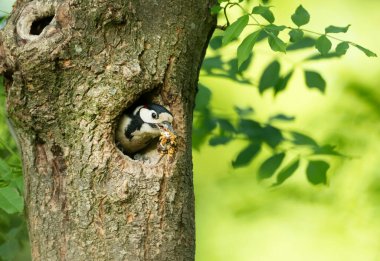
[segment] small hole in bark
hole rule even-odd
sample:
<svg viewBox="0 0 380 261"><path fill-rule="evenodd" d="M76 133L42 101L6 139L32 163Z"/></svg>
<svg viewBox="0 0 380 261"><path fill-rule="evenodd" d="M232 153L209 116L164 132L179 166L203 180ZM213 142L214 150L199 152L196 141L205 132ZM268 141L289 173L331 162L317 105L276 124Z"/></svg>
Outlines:
<svg viewBox="0 0 380 261"><path fill-rule="evenodd" d="M115 133L115 143L119 150L123 152L123 154L135 160L141 161L148 164L155 164L159 162L161 158L161 154L158 150L159 139L162 129L160 130L157 124L150 123L143 120L140 115L140 109L145 109L143 113L149 117L149 119L153 119L153 115L157 109L158 111L158 121L166 117L172 117L169 108L163 103L160 95L157 90L155 90L141 96L137 101L123 111L117 121ZM138 138L141 133L150 137L141 143L137 141ZM167 115L168 111L170 116Z"/></svg>
<svg viewBox="0 0 380 261"><path fill-rule="evenodd" d="M45 17L39 18L33 22L31 26L30 33L32 35L40 35L45 27L49 25L52 20L53 20L54 16L47 16Z"/></svg>

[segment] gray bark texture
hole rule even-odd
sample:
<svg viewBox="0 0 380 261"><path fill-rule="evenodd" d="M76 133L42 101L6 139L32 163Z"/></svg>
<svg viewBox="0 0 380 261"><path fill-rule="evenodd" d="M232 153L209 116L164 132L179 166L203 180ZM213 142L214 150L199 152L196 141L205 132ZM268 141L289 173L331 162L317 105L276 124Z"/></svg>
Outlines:
<svg viewBox="0 0 380 261"><path fill-rule="evenodd" d="M111 1L99 0L18 0L5 28L0 33L0 72L4 75L7 98L7 111L19 142L23 163L25 186L25 202L33 260L194 260L195 250L194 200L192 178L191 131L193 109L199 70L209 38L215 26L215 18L210 15L211 0L115 0ZM168 106L174 116L174 127L178 135L178 145L176 157L172 163L164 159L157 164L133 160L121 152L115 144L114 132L121 112L142 98Z"/></svg>

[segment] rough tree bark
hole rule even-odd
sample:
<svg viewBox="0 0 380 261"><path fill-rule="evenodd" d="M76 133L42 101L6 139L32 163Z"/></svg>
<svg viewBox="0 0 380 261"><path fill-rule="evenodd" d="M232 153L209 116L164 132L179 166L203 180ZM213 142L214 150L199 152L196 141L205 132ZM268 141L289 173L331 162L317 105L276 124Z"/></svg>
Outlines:
<svg viewBox="0 0 380 261"><path fill-rule="evenodd" d="M22 155L25 185L25 200L33 260L193 260L195 250L194 227L194 201L192 179L191 146L191 133L192 113L199 70L215 20L209 13L210 0L163 0L159 1L123 0L106 1L102 0L18 0L4 30L0 32L0 72L4 74L7 97L7 110L18 139ZM164 160L157 164L133 160L119 150L115 144L114 134L118 118L123 110L139 101L156 101L169 107L175 118L174 127L179 136L179 145L176 159L172 164Z"/></svg>

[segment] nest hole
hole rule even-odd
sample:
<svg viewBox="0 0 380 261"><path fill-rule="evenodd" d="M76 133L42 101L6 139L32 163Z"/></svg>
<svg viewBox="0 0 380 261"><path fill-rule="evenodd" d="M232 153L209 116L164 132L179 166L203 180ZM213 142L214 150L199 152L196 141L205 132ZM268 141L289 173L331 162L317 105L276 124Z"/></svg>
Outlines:
<svg viewBox="0 0 380 261"><path fill-rule="evenodd" d="M54 17L54 15L50 15L50 16L41 17L34 21L33 22L31 26L30 33L31 35L35 35L37 36L41 34L44 29L45 28L50 24Z"/></svg>
<svg viewBox="0 0 380 261"><path fill-rule="evenodd" d="M144 147L136 151L131 152L125 149L120 139L121 135L125 135L125 128L123 128L128 120L126 119L125 115L132 115L137 107L146 105L154 103L162 106L166 108L170 111L170 109L167 104L164 103L161 95L159 90L157 88L149 92L143 94L134 102L129 106L123 110L119 117L117 118L115 126L115 143L118 149L125 155L134 160L143 162L145 164L155 164L159 163L162 157L161 153L157 149L159 141L159 135L153 139L148 142Z"/></svg>

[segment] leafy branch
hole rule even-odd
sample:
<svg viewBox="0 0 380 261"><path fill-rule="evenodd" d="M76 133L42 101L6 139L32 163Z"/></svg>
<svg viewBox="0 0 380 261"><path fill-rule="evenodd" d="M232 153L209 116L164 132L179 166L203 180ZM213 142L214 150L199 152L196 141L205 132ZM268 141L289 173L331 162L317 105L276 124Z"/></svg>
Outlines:
<svg viewBox="0 0 380 261"><path fill-rule="evenodd" d="M235 107L235 115L223 115L219 113L215 113L211 108L210 102L212 95L211 91L205 86L199 84L199 94L195 110L193 126L193 147L198 150L201 145L206 142L211 146L224 146L237 140L243 140L246 144L231 162L233 168L240 168L249 166L265 148L271 150L273 154L260 164L257 173L258 180L270 179L276 177L273 186L280 185L293 175L299 166L300 162L305 162L308 166L306 174L308 181L313 184L327 184L327 171L330 166L327 159L333 156L348 158L346 156L337 151L335 147L327 144L322 145L309 136L295 131L291 131L277 127L275 123L282 122L291 122L295 120L295 117L279 114L270 117L264 122L260 122L252 118L254 111L251 107L245 108Z"/></svg>
<svg viewBox="0 0 380 261"><path fill-rule="evenodd" d="M266 38L272 51L284 53L311 47L315 48L319 53L305 58L300 63L329 58L340 57L346 54L350 46L356 47L369 57L377 57L375 53L353 42L340 39L334 34L345 33L349 30L350 25L342 27L331 25L325 28L325 33L320 33L304 28L310 21L310 14L301 4L290 17L294 25L281 25L275 24L275 16L271 10L271 6L261 5L254 6L249 13L242 5L243 0L219 0L218 4L211 8L212 13L217 14L222 11L226 21L226 25L218 25L217 28L223 31L223 35L214 35L210 42L210 47L216 51L216 56L206 58L202 68L205 75L229 78L241 83L253 85L249 79L244 77L243 71L247 70L252 59L254 46ZM290 121L295 119L281 114L270 118L266 123L258 122L248 115L246 110L237 108L237 117L232 118L215 114L207 104L211 96L210 90L204 86L199 86L201 100L197 105L195 113L193 144L195 149L208 140L209 146L221 146L226 145L234 140L243 140L248 143L237 155L231 164L235 168L246 167L261 153L263 146L272 150L272 154L258 168L257 176L259 180L275 177L274 187L279 185L292 176L302 163L306 163L306 175L309 182L313 184L327 184L327 172L330 167L329 157L334 156L348 158L331 145L321 145L312 138L302 133L281 129L273 125L272 121ZM257 83L258 90L260 94L272 89L275 95L285 90L299 63L295 63L286 74L281 75L281 63L276 58L267 65ZM322 92L326 90L326 82L318 72L303 68L305 83L308 88L315 88ZM237 56L224 63L221 58L220 48L227 45L239 37L244 30L248 34L241 40L237 48ZM230 9L238 7L243 13L231 24L229 14ZM278 36L285 30L290 38L286 42ZM339 42L333 51L332 39ZM268 23L260 23L259 18L263 19ZM256 28L252 30L247 32L248 28ZM252 113L253 109L247 112Z"/></svg>
<svg viewBox="0 0 380 261"><path fill-rule="evenodd" d="M345 41L330 34L342 33L346 33L351 25L343 27L335 26L331 25L325 28L325 34L302 28L302 27L310 22L310 14L301 4L290 18L297 27L274 24L275 17L269 6L260 5L256 6L249 13L240 3L243 1L233 2L229 0L220 0L218 4L211 9L212 13L217 13L222 10L227 21L227 26L218 26L219 29L225 30L223 41L223 46L238 38L243 31L248 26L257 26L261 28L243 39L237 50L238 66L244 63L248 57L258 39L260 34L264 34L268 39L269 46L273 51L286 53L289 44L285 43L278 35L282 30L289 30L289 43L296 43L304 39L305 33L313 34L319 36L314 45L323 57L340 56L345 55L350 45L355 47L369 57L378 57L375 53L360 45L350 41ZM231 24L230 23L227 16L227 10L235 6L239 7L244 14ZM332 44L330 38L341 42L336 47L334 53L331 53ZM266 20L270 24L261 24L255 16L260 16ZM248 23L251 18L255 23Z"/></svg>

